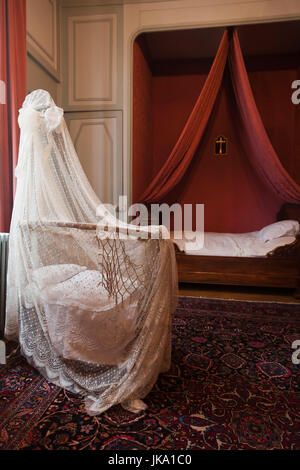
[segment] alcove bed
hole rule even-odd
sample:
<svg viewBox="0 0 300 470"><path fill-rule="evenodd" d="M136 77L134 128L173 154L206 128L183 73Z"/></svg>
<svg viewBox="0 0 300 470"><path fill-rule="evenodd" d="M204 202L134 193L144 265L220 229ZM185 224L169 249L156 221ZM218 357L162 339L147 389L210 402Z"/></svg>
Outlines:
<svg viewBox="0 0 300 470"><path fill-rule="evenodd" d="M277 220L290 219L300 221L300 174L299 149L300 109L291 100L293 81L300 78L300 66L298 41L299 21L242 26L227 32L229 43L223 65L224 71L219 83L213 83L211 94L216 93L208 110L200 99L218 55L221 59L225 28L213 28L194 30L144 33L135 40L133 51L133 122L132 145L132 186L133 202L156 203L205 204L205 232L238 234L258 231ZM288 244L277 248L262 256L205 256L177 251L179 282L188 282L258 286L287 287L299 289L300 242L297 234ZM240 93L239 79L243 80L237 71L234 54L239 52L239 43L233 44L233 40L240 41L245 66L261 122L255 138L261 138L259 132L267 134L264 143L249 140L241 112L254 111L247 102L241 111L243 97ZM205 122L200 121L198 136L176 161L189 120L197 112L208 115ZM221 156L216 153L216 140L223 135L227 141L226 151ZM254 160L255 146L261 144L261 154ZM270 170L263 160L268 152ZM189 162L183 162L190 151ZM288 179L287 192L283 188ZM255 114L251 121L260 119ZM195 109L200 97L199 109Z"/></svg>

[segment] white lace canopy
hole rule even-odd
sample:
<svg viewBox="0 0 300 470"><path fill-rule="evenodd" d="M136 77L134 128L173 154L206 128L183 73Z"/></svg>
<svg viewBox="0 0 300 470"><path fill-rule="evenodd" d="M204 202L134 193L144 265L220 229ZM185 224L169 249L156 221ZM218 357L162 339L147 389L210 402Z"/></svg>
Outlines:
<svg viewBox="0 0 300 470"><path fill-rule="evenodd" d="M15 171L18 181L10 232L6 332L7 338L18 337L23 355L49 380L71 391L85 396L86 409L89 414L98 414L118 403L127 404L146 396L157 379L159 373L169 368L171 349L171 315L176 305L177 283L174 249L171 241L164 239L162 227L143 228L157 234L157 239L142 238L124 222L117 230L114 216L105 217L105 208L93 191L82 169L63 117L63 110L55 105L48 92L38 89L27 96L20 111L19 120L21 131L18 166ZM119 234L129 229L129 236L125 239Z"/></svg>

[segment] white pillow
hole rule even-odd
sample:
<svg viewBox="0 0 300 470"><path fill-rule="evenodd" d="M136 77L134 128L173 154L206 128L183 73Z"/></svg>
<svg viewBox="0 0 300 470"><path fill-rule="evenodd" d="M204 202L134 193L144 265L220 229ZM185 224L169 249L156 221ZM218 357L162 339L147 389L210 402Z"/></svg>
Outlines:
<svg viewBox="0 0 300 470"><path fill-rule="evenodd" d="M52 265L44 266L33 271L32 276L32 280L37 284L39 289L41 290L50 284L57 284L65 281L76 275L81 272L87 269L87 267L74 264L59 264L57 265Z"/></svg>
<svg viewBox="0 0 300 470"><path fill-rule="evenodd" d="M258 238L264 242L266 242L280 237L287 236L296 236L299 232L299 222L295 220L283 220L278 222L271 224L265 227L258 232Z"/></svg>

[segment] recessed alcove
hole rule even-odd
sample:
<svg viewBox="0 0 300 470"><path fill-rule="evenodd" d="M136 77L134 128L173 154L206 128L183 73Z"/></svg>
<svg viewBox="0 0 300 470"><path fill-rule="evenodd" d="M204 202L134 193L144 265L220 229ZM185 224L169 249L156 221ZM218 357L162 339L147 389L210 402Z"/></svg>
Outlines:
<svg viewBox="0 0 300 470"><path fill-rule="evenodd" d="M133 43L133 116L132 139L132 194L134 202L139 202L139 197L167 159L182 130L205 81L225 28L221 27L141 33ZM226 66L222 85L214 109L192 163L178 186L161 202L174 203L205 203L205 230L221 232L243 232L255 230L275 220L277 211L282 204L265 185L249 162L239 124L239 117L235 102L229 70ZM300 183L299 139L300 123L300 106L292 104L292 82L300 78L300 54L299 41L300 21L281 22L238 26L238 33L252 90L265 127L277 154L284 166L296 182ZM214 140L219 134L228 138L228 153L219 159L214 153Z"/></svg>

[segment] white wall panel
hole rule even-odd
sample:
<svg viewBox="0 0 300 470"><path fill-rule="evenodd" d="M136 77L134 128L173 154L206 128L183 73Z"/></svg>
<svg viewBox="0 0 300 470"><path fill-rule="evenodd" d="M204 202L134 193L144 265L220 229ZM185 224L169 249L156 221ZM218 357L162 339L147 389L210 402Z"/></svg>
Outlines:
<svg viewBox="0 0 300 470"><path fill-rule="evenodd" d="M82 7L62 7L61 12L62 20L61 35L62 39L61 64L63 86L62 98L64 110L75 111L118 110L122 109L122 72L123 52L122 48L123 30L123 9L122 5L88 6L86 2L82 1Z"/></svg>
<svg viewBox="0 0 300 470"><path fill-rule="evenodd" d="M69 17L68 22L68 38L69 46L68 69L69 67L68 75L69 105L111 105L116 103L117 78L116 73L117 68L116 63L117 59L116 22L116 15L90 15L92 16Z"/></svg>
<svg viewBox="0 0 300 470"><path fill-rule="evenodd" d="M119 194L121 194L122 165L121 142L122 135L121 112L99 113L69 113L66 117L73 142L84 170L94 190L98 196L103 202L117 204Z"/></svg>
<svg viewBox="0 0 300 470"><path fill-rule="evenodd" d="M28 52L51 73L57 77L58 71L58 39L57 10L57 0L27 0L26 4L27 24L27 44Z"/></svg>

